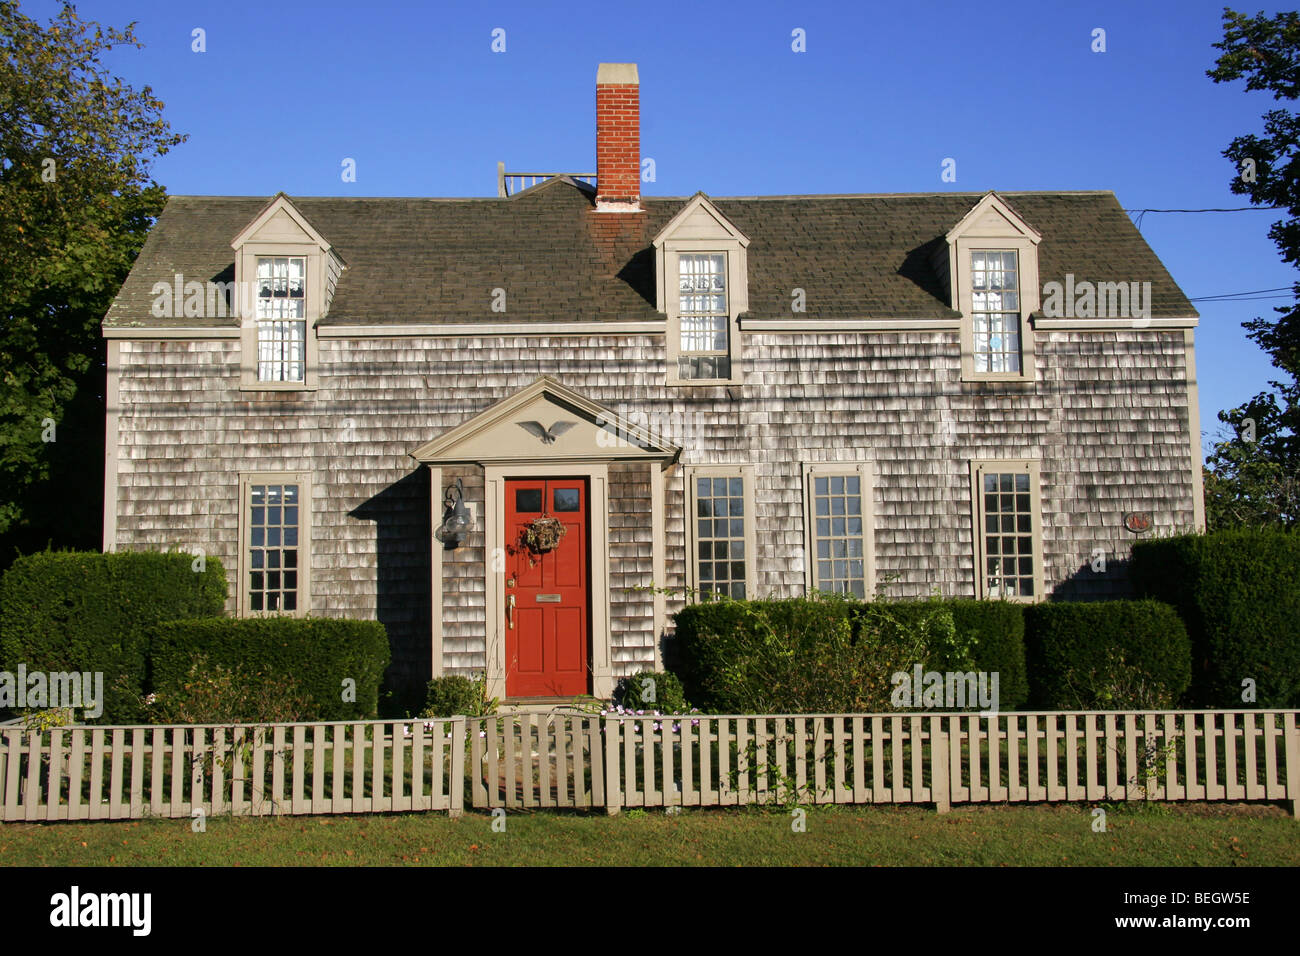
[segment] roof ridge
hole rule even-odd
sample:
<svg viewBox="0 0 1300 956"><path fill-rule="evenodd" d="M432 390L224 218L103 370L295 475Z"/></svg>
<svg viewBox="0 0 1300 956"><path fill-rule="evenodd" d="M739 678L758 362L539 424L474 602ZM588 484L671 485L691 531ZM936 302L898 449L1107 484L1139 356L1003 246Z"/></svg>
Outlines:
<svg viewBox="0 0 1300 956"><path fill-rule="evenodd" d="M826 200L835 199L890 199L982 197L991 191L1000 196L1113 196L1115 191L1107 189L1081 190L995 190L973 191L828 194L712 195L701 190L689 195L669 196L642 195L641 199L653 202L686 202L698 195L703 195L711 201L760 201L810 199ZM292 202L307 200L322 200L336 202L374 202L397 201L432 202L475 202L494 203L507 201L567 177L556 177L507 197L489 196L388 196L284 195ZM268 203L267 197L258 195L178 194L168 194L168 199L241 200ZM582 193L581 187L571 183Z"/></svg>

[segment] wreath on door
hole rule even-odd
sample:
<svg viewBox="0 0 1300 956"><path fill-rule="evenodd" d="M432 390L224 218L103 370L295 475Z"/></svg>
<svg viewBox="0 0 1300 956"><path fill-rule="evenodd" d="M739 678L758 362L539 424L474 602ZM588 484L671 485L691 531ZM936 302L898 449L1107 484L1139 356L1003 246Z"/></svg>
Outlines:
<svg viewBox="0 0 1300 956"><path fill-rule="evenodd" d="M542 554L553 550L568 530L558 518L543 514L525 526L522 535L522 542L533 554Z"/></svg>

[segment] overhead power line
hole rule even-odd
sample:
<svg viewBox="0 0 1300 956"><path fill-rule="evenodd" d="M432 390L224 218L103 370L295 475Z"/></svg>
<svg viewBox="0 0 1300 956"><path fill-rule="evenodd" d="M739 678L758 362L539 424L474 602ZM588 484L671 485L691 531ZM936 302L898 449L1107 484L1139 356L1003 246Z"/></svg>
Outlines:
<svg viewBox="0 0 1300 956"><path fill-rule="evenodd" d="M1274 206L1250 206L1248 207L1218 208L1157 208L1125 209L1129 213L1146 213L1150 212L1161 213L1214 213L1248 211L1284 209L1288 207Z"/></svg>
<svg viewBox="0 0 1300 956"><path fill-rule="evenodd" d="M1193 297L1188 301L1253 301L1261 299L1288 298L1293 294L1293 288L1288 286L1269 289L1247 291L1235 293L1221 294ZM1288 293L1281 295L1268 293Z"/></svg>
<svg viewBox="0 0 1300 956"><path fill-rule="evenodd" d="M1212 303L1231 304L1229 303L1271 300L1289 299L1293 296L1281 295L1273 295L1271 296L1263 296L1239 298L1221 299L1214 299L1208 300ZM1190 298L1189 301L1196 302L1208 301L1206 299L1200 298Z"/></svg>
<svg viewBox="0 0 1300 956"><path fill-rule="evenodd" d="M1279 206L1247 206L1249 207L1213 208L1141 208L1125 209L1124 211L1134 217L1134 226L1140 230L1144 216L1148 213L1227 213L1247 211L1278 210L1288 208Z"/></svg>

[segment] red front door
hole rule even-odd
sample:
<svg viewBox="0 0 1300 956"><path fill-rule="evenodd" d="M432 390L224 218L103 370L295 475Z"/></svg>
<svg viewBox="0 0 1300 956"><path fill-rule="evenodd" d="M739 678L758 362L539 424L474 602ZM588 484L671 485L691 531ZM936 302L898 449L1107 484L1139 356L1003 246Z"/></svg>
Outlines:
<svg viewBox="0 0 1300 956"><path fill-rule="evenodd" d="M506 567L504 592L506 631L506 693L508 697L587 695L588 691L589 559L587 525L587 480L581 479L508 479L505 488ZM566 531L553 550L538 553L529 549L522 539L530 523L545 515L559 519Z"/></svg>

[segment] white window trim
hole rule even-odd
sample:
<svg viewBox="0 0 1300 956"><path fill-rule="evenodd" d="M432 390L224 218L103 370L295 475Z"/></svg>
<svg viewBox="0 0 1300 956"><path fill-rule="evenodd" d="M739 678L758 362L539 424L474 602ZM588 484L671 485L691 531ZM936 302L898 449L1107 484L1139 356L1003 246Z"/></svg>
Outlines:
<svg viewBox="0 0 1300 956"><path fill-rule="evenodd" d="M303 316L270 316L256 315L257 342L257 375L259 383L290 384L298 385L305 384L306 364L306 302L309 296L307 285L310 281L307 258L294 256L259 256L255 262L259 263L264 259L273 262L279 258L287 262L301 261L303 272L302 306ZM301 322L304 326L302 345L302 360L301 364L302 378L292 379L264 379L261 374L263 362L261 354L263 329L270 324L273 332L276 325L287 326ZM259 267L255 279L256 284L252 291L256 296L255 308L260 311L262 300L260 293L261 276ZM274 366L290 364L288 359L274 359L269 363ZM277 339L273 334L272 341L287 341Z"/></svg>
<svg viewBox="0 0 1300 956"><path fill-rule="evenodd" d="M240 389L244 391L315 391L319 386L319 350L316 326L321 316L326 293L326 266L320 247L312 243L296 243L247 241L236 252L236 290L248 290L234 306L240 311L241 367ZM306 264L307 278L305 307L304 380L284 382L258 380L258 321L256 310L257 259L264 257L287 257L304 257Z"/></svg>
<svg viewBox="0 0 1300 956"><path fill-rule="evenodd" d="M1045 600L1044 588L1045 570L1043 556L1043 538L1044 530L1041 497L1041 482L1039 461L1030 459L991 459L970 461L970 477L973 537L975 560L975 594L980 600L989 598L985 568L986 553L985 526L981 476L986 471L1001 473L1027 472L1029 476L1033 530L1032 554L1034 565L1034 593L1033 597L1011 596L1004 599L1021 603L1038 603Z"/></svg>
<svg viewBox="0 0 1300 956"><path fill-rule="evenodd" d="M1039 309L1039 275L1036 244L1030 238L972 238L958 237L953 244L957 308L962 314L961 341L962 381L1033 382L1035 378L1035 336L1029 317ZM1019 323L1021 359L1020 372L976 372L974 356L974 317L972 287L971 254L978 251L1013 251L1017 253L1019 300Z"/></svg>
<svg viewBox="0 0 1300 956"><path fill-rule="evenodd" d="M281 616L305 617L310 613L311 601L312 527L312 483L310 474L302 472L241 472L239 487L239 551L236 563L237 583L237 610L240 617ZM296 483L299 487L299 554L297 608L293 611L255 611L250 609L248 581L250 541L250 487L255 484L281 484Z"/></svg>
<svg viewBox="0 0 1300 956"><path fill-rule="evenodd" d="M666 384L673 386L695 386L741 384L744 378L740 368L741 344L738 316L749 308L745 291L746 259L744 247L739 241L703 240L667 240L659 251L666 272L665 311L667 316L666 353ZM682 378L679 373L681 334L680 299L679 291L680 255L719 254L724 256L726 264L728 317L727 324L730 377L706 379Z"/></svg>
<svg viewBox="0 0 1300 956"><path fill-rule="evenodd" d="M861 478L862 515L863 527L863 551L865 564L864 599L870 600L875 596L874 485L874 473L872 463L864 461L848 462L805 462L802 466L804 513L805 581L806 593L810 595L819 592L817 565L814 490L814 477L856 476Z"/></svg>
<svg viewBox="0 0 1300 956"><path fill-rule="evenodd" d="M746 600L757 599L755 504L754 470L752 465L687 465L682 470L684 484L687 597L689 604L699 601L698 558L697 494L695 482L697 478L740 477L744 480L746 577L745 582Z"/></svg>

